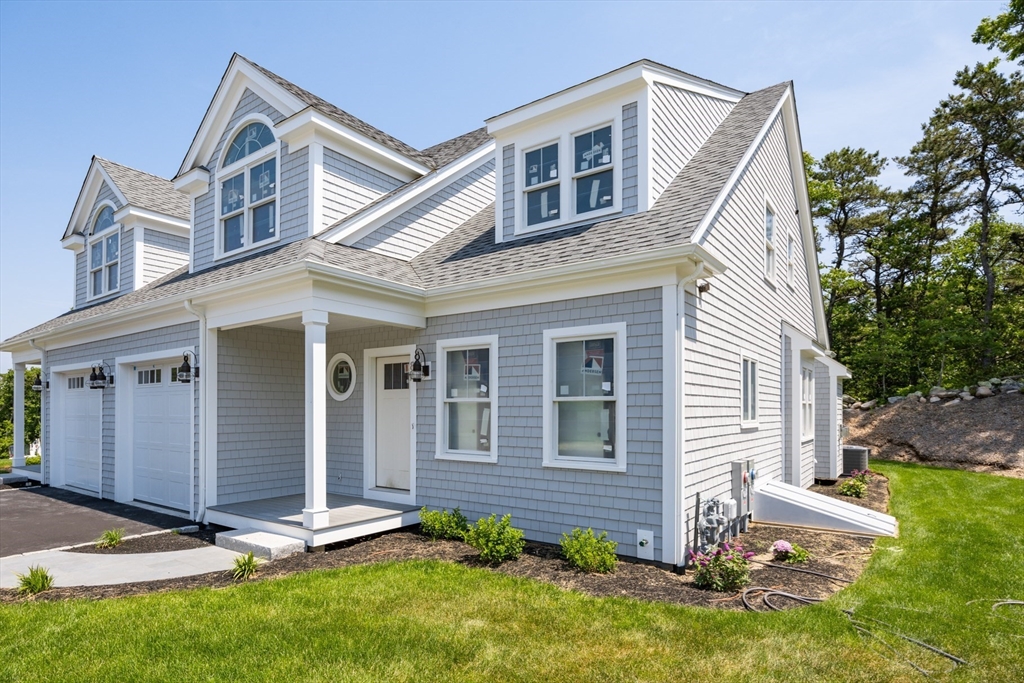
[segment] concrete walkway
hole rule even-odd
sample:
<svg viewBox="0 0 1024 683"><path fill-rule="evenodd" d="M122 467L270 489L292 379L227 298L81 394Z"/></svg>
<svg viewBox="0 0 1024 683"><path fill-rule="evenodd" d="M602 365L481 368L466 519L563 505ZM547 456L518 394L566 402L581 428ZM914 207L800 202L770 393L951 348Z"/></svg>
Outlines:
<svg viewBox="0 0 1024 683"><path fill-rule="evenodd" d="M0 558L0 588L11 588L19 586L16 574L25 574L30 566L41 566L49 570L57 587L111 585L184 577L230 569L239 553L216 546L168 552L136 554L97 554L77 553L55 550L36 552Z"/></svg>

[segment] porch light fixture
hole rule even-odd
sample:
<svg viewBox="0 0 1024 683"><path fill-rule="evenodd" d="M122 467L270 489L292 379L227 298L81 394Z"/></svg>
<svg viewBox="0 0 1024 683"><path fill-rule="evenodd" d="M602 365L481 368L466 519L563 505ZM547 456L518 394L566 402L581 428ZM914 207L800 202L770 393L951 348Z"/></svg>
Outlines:
<svg viewBox="0 0 1024 683"><path fill-rule="evenodd" d="M177 373L177 381L181 383L187 384L191 382L193 378L198 381L199 379L200 370L197 357L192 351L185 351L183 355L183 363L179 367ZM189 362L189 357L190 353L195 363L195 368L193 369Z"/></svg>
<svg viewBox="0 0 1024 683"><path fill-rule="evenodd" d="M48 380L44 383L41 378L41 374L37 375L31 387L34 392L42 392L45 388L49 389L49 382Z"/></svg>
<svg viewBox="0 0 1024 683"><path fill-rule="evenodd" d="M425 353L419 347L414 352L414 357L411 369L408 374L409 379L414 382L420 382L425 378L429 378L430 374L430 368L426 361Z"/></svg>
<svg viewBox="0 0 1024 683"><path fill-rule="evenodd" d="M114 373L106 363L101 363L96 365L92 366L89 381L89 387L92 389L101 389L114 385ZM110 372L109 378L104 371L104 365Z"/></svg>

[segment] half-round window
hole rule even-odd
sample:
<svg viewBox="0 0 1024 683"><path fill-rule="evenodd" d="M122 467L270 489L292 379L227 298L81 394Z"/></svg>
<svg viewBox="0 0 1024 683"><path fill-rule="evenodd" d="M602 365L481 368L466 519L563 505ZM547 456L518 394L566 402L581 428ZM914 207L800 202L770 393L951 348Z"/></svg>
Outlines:
<svg viewBox="0 0 1024 683"><path fill-rule="evenodd" d="M343 401L351 395L355 387L356 379L356 373L355 364L350 356L344 353L339 353L334 356L328 365L328 389L334 400Z"/></svg>
<svg viewBox="0 0 1024 683"><path fill-rule="evenodd" d="M254 122L244 127L234 138L229 147L222 166L227 166L273 143L274 137L268 126L259 122Z"/></svg>
<svg viewBox="0 0 1024 683"><path fill-rule="evenodd" d="M110 227L114 224L114 210L109 206L105 206L99 213L94 224L93 234L97 234Z"/></svg>

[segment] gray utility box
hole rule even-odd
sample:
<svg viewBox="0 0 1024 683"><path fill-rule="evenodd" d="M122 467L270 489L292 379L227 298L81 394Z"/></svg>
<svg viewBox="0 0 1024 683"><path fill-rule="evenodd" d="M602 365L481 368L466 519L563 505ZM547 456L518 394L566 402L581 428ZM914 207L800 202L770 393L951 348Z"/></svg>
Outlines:
<svg viewBox="0 0 1024 683"><path fill-rule="evenodd" d="M749 517L752 507L752 479L750 474L754 467L754 460L748 460L732 461L731 466L732 497L737 503L737 519L729 521L738 528L734 528L734 534L747 531Z"/></svg>
<svg viewBox="0 0 1024 683"><path fill-rule="evenodd" d="M867 470L870 453L870 448L859 446L843 445L843 474L848 475L855 469L860 471Z"/></svg>

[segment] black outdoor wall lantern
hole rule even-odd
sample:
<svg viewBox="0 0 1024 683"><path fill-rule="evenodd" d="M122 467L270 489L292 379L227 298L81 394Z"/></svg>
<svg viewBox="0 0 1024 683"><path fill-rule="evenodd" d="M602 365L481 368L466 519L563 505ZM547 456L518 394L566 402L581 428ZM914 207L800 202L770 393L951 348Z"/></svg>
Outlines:
<svg viewBox="0 0 1024 683"><path fill-rule="evenodd" d="M425 354L421 349L417 348L414 353L414 357L411 369L408 374L410 380L417 383L430 376L430 367L426 362Z"/></svg>
<svg viewBox="0 0 1024 683"><path fill-rule="evenodd" d="M183 355L183 363L179 367L177 373L177 381L181 383L187 384L191 382L193 378L198 381L200 370L197 357L192 351L185 351ZM189 357L190 353L195 361L195 368L193 369L189 362Z"/></svg>
<svg viewBox="0 0 1024 683"><path fill-rule="evenodd" d="M42 392L44 388L49 388L49 381L42 382L41 374L37 375L31 387L34 392Z"/></svg>
<svg viewBox="0 0 1024 683"><path fill-rule="evenodd" d="M114 373L106 363L102 363L92 366L89 381L89 387L92 389L102 389L109 386L114 386ZM104 371L104 365L110 372L109 377Z"/></svg>

